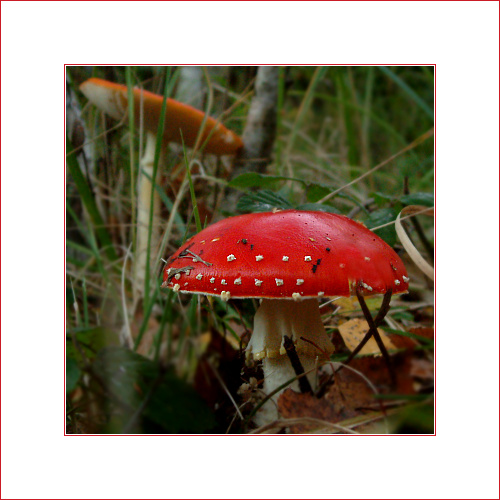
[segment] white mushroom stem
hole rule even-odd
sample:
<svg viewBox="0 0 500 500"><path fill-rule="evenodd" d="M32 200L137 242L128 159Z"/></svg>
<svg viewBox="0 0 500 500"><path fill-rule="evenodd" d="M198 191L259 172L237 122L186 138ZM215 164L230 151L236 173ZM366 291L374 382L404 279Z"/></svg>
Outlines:
<svg viewBox="0 0 500 500"><path fill-rule="evenodd" d="M292 337L300 361L305 372L312 370L307 376L311 386L315 388L315 371L313 370L317 363L327 358L333 351L333 347L326 333L321 317L317 299L307 299L297 302L290 300L279 300L263 299L254 319L254 328L252 336L247 348L247 353L252 355L254 359L263 359L264 383L264 393L269 394L280 386L297 376L283 346L283 336ZM283 389L276 394L260 409L255 419L257 425L263 425L278 418L277 401ZM290 386L294 390L299 391L298 381L294 381Z"/></svg>
<svg viewBox="0 0 500 500"><path fill-rule="evenodd" d="M156 144L156 135L147 131L146 140L145 151L140 163L141 171L138 180L137 232L137 240L135 256L136 283L139 290L143 290L145 284L146 266L151 264L151 257L148 263L147 256L148 238L150 219L151 195L155 180L153 177L154 171L154 160ZM157 251L159 239L160 207L160 197L155 189L153 192L153 212L151 232L151 256Z"/></svg>

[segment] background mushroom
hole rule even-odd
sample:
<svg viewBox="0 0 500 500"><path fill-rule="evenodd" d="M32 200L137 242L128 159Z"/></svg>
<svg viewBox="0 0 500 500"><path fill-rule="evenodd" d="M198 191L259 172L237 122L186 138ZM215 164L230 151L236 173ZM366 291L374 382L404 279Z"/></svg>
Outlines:
<svg viewBox="0 0 500 500"><path fill-rule="evenodd" d="M151 195L153 191L153 208L151 248L156 248L158 240L160 197L153 187L156 181L154 177L154 159L159 125L164 97L139 88L133 88L135 126L143 126L146 133L146 142L141 163L141 173L138 184L136 267L136 277L139 287L143 287L147 260L147 246L150 217ZM229 130L213 118L190 106L167 97L167 107L163 133L161 139L164 148L169 142L183 144L187 147L195 147L197 139L204 152L221 156L236 154L243 144L239 136ZM96 78L90 78L79 87L82 93L96 106L114 119L119 120L126 118L128 113L128 90L127 86Z"/></svg>
<svg viewBox="0 0 500 500"><path fill-rule="evenodd" d="M314 385L314 368L317 363L328 358L334 349L322 323L317 299L322 297L400 293L407 291L409 279L403 263L391 247L364 226L344 216L322 212L287 210L230 217L208 227L189 240L167 261L162 286L183 293L195 293L218 296L224 301L234 298L258 298L262 300L254 319L254 330L246 352L257 360L263 359L264 378L264 391L268 394L297 375L284 348L284 336L292 338L302 367L308 374L310 384ZM278 416L273 403L264 406L257 421L261 423ZM296 391L300 386L295 382L292 386Z"/></svg>

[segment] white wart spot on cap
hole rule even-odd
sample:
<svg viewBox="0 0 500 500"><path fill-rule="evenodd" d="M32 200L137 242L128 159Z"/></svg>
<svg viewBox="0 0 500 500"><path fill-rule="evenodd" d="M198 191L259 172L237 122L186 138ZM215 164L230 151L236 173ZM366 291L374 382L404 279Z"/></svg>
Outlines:
<svg viewBox="0 0 500 500"><path fill-rule="evenodd" d="M261 280L255 279L255 285L258 286L262 286L260 285L264 282Z"/></svg>
<svg viewBox="0 0 500 500"><path fill-rule="evenodd" d="M216 242L220 240L220 238L215 238L210 241L215 242Z"/></svg>
<svg viewBox="0 0 500 500"><path fill-rule="evenodd" d="M294 292L296 293L292 293L292 297L294 301L300 301L302 299L302 295L301 297L300 293Z"/></svg>
<svg viewBox="0 0 500 500"><path fill-rule="evenodd" d="M209 281L211 282L209 283L215 283L215 278L213 277L212 278L211 277Z"/></svg>
<svg viewBox="0 0 500 500"><path fill-rule="evenodd" d="M196 277L197 280L201 280L203 277L203 275L202 274L198 274Z"/></svg>
<svg viewBox="0 0 500 500"><path fill-rule="evenodd" d="M367 284L363 282L361 282L362 285L365 289L369 291L373 291L373 288Z"/></svg>
<svg viewBox="0 0 500 500"><path fill-rule="evenodd" d="M227 256L227 261L230 262L236 260L236 257L232 254L231 254Z"/></svg>
<svg viewBox="0 0 500 500"><path fill-rule="evenodd" d="M255 257L256 261L260 261L264 259L263 255L258 255Z"/></svg>
<svg viewBox="0 0 500 500"><path fill-rule="evenodd" d="M242 280L240 276L239 278L235 279L234 282L235 285L240 285L242 284Z"/></svg>
<svg viewBox="0 0 500 500"><path fill-rule="evenodd" d="M287 256L283 256L282 259L284 262L288 262L289 261L289 257Z"/></svg>
<svg viewBox="0 0 500 500"><path fill-rule="evenodd" d="M345 264L344 263L340 263L339 266L341 268L345 268Z"/></svg>
<svg viewBox="0 0 500 500"><path fill-rule="evenodd" d="M325 292L321 291L316 294L321 297L324 296Z"/></svg>
<svg viewBox="0 0 500 500"><path fill-rule="evenodd" d="M296 284L297 285L302 285L304 283L304 279L297 279Z"/></svg>
<svg viewBox="0 0 500 500"><path fill-rule="evenodd" d="M366 261L370 261L371 260L370 257L365 256L364 259Z"/></svg>
<svg viewBox="0 0 500 500"><path fill-rule="evenodd" d="M179 284L175 284L173 288L174 293L175 292L178 292L180 290L180 286Z"/></svg>
<svg viewBox="0 0 500 500"><path fill-rule="evenodd" d="M224 279L222 279L221 282L222 285L227 285L227 281Z"/></svg>
<svg viewBox="0 0 500 500"><path fill-rule="evenodd" d="M403 275L402 277L405 283L408 283L410 280L410 278Z"/></svg>
<svg viewBox="0 0 500 500"><path fill-rule="evenodd" d="M279 279L275 278L276 285L279 286L283 286L284 282L283 279Z"/></svg>
<svg viewBox="0 0 500 500"><path fill-rule="evenodd" d="M221 300L226 302L230 299L231 295L230 292L226 291L222 291L221 294Z"/></svg>
<svg viewBox="0 0 500 500"><path fill-rule="evenodd" d="M395 279L397 280L394 281L395 285L400 285L401 281L400 283L400 280Z"/></svg>
<svg viewBox="0 0 500 500"><path fill-rule="evenodd" d="M177 281L178 280L181 278L181 274L180 273L176 273L174 277Z"/></svg>
<svg viewBox="0 0 500 500"><path fill-rule="evenodd" d="M304 258L304 262L305 261L307 262L312 261L312 257L310 256L305 256Z"/></svg>

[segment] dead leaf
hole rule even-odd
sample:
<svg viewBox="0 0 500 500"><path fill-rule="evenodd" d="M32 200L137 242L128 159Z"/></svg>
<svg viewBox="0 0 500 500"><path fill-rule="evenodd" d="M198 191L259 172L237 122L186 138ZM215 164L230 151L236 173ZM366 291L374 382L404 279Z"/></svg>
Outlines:
<svg viewBox="0 0 500 500"><path fill-rule="evenodd" d="M352 296L348 297L340 297L333 303L339 307L338 315L343 316L348 316L355 312L360 312L360 306L358 300L356 296ZM365 297L365 301L370 311L378 311L382 303L382 298L378 296L373 296L369 297Z"/></svg>
<svg viewBox="0 0 500 500"><path fill-rule="evenodd" d="M434 366L433 362L423 358L416 358L411 360L410 375L416 378L427 381L432 381L434 378Z"/></svg>
<svg viewBox="0 0 500 500"><path fill-rule="evenodd" d="M339 331L348 349L352 351L360 344L369 329L367 321L360 318L354 318L338 326ZM372 336L361 350L359 354L369 354L382 355L375 340ZM395 349L395 347L388 336L383 330L379 329L379 332L383 343L388 350Z"/></svg>
<svg viewBox="0 0 500 500"><path fill-rule="evenodd" d="M409 331L414 334L424 337L431 340L434 340L434 328L432 327L412 327L414 328L409 328Z"/></svg>

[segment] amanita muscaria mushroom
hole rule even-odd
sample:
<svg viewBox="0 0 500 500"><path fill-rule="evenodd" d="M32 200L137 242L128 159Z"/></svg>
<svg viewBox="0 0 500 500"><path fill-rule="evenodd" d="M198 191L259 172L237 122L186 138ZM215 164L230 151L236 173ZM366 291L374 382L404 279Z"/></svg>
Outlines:
<svg viewBox="0 0 500 500"><path fill-rule="evenodd" d="M194 147L204 120L204 125L200 143L204 152L220 156L236 154L243 146L241 138L211 117L192 107L167 97L167 105L162 142L164 146L171 142L182 144L183 140L185 147ZM146 132L146 143L141 164L143 174L139 178L137 231L138 277L143 276L146 263L146 254L152 184L149 178L153 179L153 169L157 133L164 97L138 88L133 88L135 126L143 126ZM128 116L128 91L127 86L96 78L90 78L80 85L80 90L97 107L116 120L120 120ZM153 228L157 227L159 221L160 199L155 190L153 205ZM156 239L153 233L152 248L154 248Z"/></svg>
<svg viewBox="0 0 500 500"><path fill-rule="evenodd" d="M325 331L320 314L318 298L336 296L384 294L389 291L400 293L407 291L409 279L404 264L391 247L363 225L342 215L320 212L287 210L231 217L209 226L186 242L167 262L164 272L162 288L168 287L177 292L219 296L222 300L250 298L263 299L254 319L254 330L246 351L255 358L263 360L264 378L264 390L267 394L296 375L283 346L283 336L292 337L301 363L305 371L312 370L317 362L328 358L333 351L333 347ZM277 415L273 407L268 405L267 411Z"/></svg>

